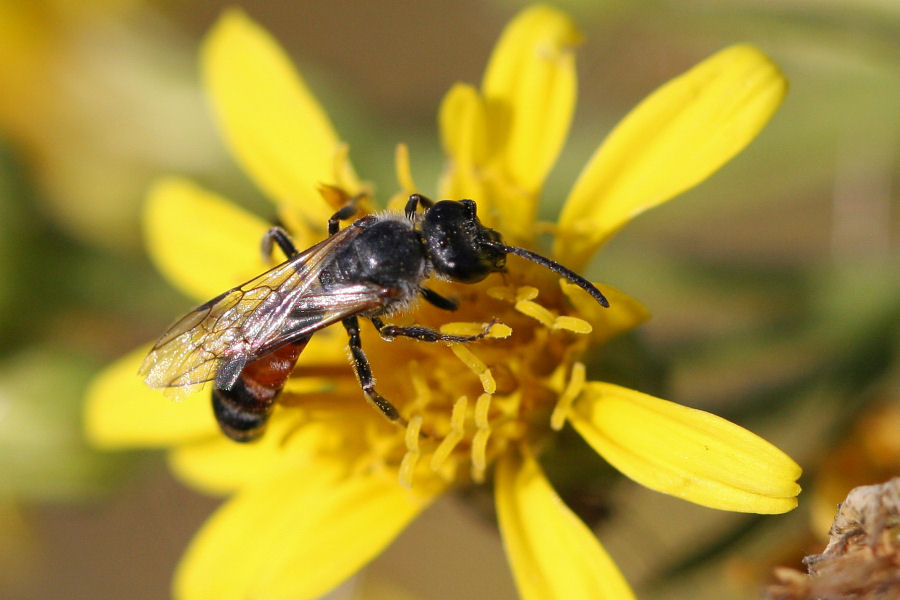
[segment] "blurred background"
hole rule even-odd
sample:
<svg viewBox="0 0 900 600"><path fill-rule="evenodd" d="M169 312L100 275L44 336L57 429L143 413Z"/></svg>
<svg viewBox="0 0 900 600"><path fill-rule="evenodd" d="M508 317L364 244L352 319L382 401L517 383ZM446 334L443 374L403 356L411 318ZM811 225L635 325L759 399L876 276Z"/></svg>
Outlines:
<svg viewBox="0 0 900 600"><path fill-rule="evenodd" d="M595 375L722 415L759 433L790 453L805 469L799 509L786 515L761 517L718 512L659 495L618 477L582 447L583 457L560 465L551 451L544 463L568 502L590 523L642 598L756 598L776 563L799 568L802 555L821 550L836 504L851 487L900 475L900 197L900 5L892 0L714 0L612 2L572 0L553 3L569 11L587 37L578 57L580 94L572 135L547 185L541 216L551 221L581 167L612 126L650 91L728 44L751 41L773 57L790 80L790 93L770 124L750 147L700 187L634 221L600 253L587 274L640 298L655 316L638 332L612 343L590 366ZM219 502L187 490L171 478L159 453L99 453L81 440L81 405L86 384L107 363L156 335L190 305L153 270L142 249L139 219L143 194L154 177L170 173L186 174L271 219L273 211L228 156L213 127L198 80L196 55L199 40L226 4L217 0L0 1L0 599L164 599L174 567L191 536ZM347 142L357 171L374 184L382 201L396 191L392 157L397 141L409 143L416 182L432 194L442 159L435 126L437 103L455 80L477 83L501 27L525 4L514 1L331 2L263 0L239 3L287 48ZM492 516L479 497L450 497L434 506L335 598L516 598Z"/></svg>

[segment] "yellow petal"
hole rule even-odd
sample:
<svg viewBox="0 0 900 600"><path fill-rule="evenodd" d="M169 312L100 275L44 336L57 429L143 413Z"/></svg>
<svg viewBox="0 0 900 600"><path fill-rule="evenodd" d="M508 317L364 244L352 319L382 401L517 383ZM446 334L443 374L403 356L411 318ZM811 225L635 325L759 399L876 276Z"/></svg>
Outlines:
<svg viewBox="0 0 900 600"><path fill-rule="evenodd" d="M795 508L800 488L795 482L801 473L800 467L782 451L753 433L710 413L686 407L612 384L589 382L568 416L574 427L593 448L622 473L646 487L709 507L742 512L781 513Z"/></svg>
<svg viewBox="0 0 900 600"><path fill-rule="evenodd" d="M434 497L430 494L418 494L398 485L396 473L380 471L346 475L337 461L316 460L305 466L284 473L262 484L246 488L220 508L196 536L178 568L174 584L175 597L182 600L214 598L221 600L255 598L299 600L318 597L350 576L380 552Z"/></svg>
<svg viewBox="0 0 900 600"><path fill-rule="evenodd" d="M483 102L475 88L466 84L456 83L447 93L443 99L439 111L439 126L444 150L456 162L457 166L470 169L485 162L488 153L485 109Z"/></svg>
<svg viewBox="0 0 900 600"><path fill-rule="evenodd" d="M464 84L456 84L451 88L442 101L439 111L439 125L443 146L449 160L440 185L440 197L456 199L470 198L478 202L480 215L490 217L494 212L494 203L489 194L485 194L481 171L487 161L488 147L485 110L483 102L477 91L471 86Z"/></svg>
<svg viewBox="0 0 900 600"><path fill-rule="evenodd" d="M278 204L283 222L294 232L306 229L321 230L334 210L320 197L316 187L321 184L339 185L352 194L358 192L359 185L332 124L280 46L268 33L239 10L232 9L225 12L205 40L202 53L202 68L205 82L221 129L235 157L261 188Z"/></svg>
<svg viewBox="0 0 900 600"><path fill-rule="evenodd" d="M297 411L281 410L277 406L263 436L253 443L238 443L220 435L189 444L182 444L169 452L169 464L175 474L189 485L203 492L215 495L222 495L267 479L286 469L304 467L315 457L319 448L329 448L334 452L333 436L334 428L325 423L302 424L294 417Z"/></svg>
<svg viewBox="0 0 900 600"><path fill-rule="evenodd" d="M723 50L660 88L634 109L612 132L588 163L570 194L560 217L559 225L564 234L557 238L557 255L566 265L577 269L609 237L636 215L669 199L704 180L747 145L768 121L785 96L787 83L775 65L755 47L738 45Z"/></svg>
<svg viewBox="0 0 900 600"><path fill-rule="evenodd" d="M266 222L235 206L219 196L206 191L187 180L173 177L160 180L150 190L145 207L144 222L144 233L149 254L159 271L183 291L197 301L205 301L263 272L268 266L263 262L260 246L263 235L269 226ZM283 260L282 256L276 254L277 260Z"/></svg>
<svg viewBox="0 0 900 600"><path fill-rule="evenodd" d="M506 173L514 184L530 191L538 190L556 159L567 135L575 103L577 85L573 47L581 41L581 35L565 14L547 5L536 5L521 12L505 29L490 59L482 84L488 116L488 125L493 143L499 148Z"/></svg>
<svg viewBox="0 0 900 600"><path fill-rule="evenodd" d="M147 387L136 373L150 346L136 350L109 366L94 379L86 394L85 422L86 436L94 445L107 448L161 447L203 439L218 434L218 428L212 412L208 390L190 396L182 402L175 402L166 397L159 391Z"/></svg>
<svg viewBox="0 0 900 600"><path fill-rule="evenodd" d="M589 322L593 327L591 338L593 344L599 345L620 334L632 329L649 318L650 313L639 301L611 286L597 283L595 285L609 301L609 307L605 308L601 306L579 286L560 279L560 284L564 293L576 308L580 316Z"/></svg>
<svg viewBox="0 0 900 600"><path fill-rule="evenodd" d="M531 453L526 450L523 458L509 451L497 465L495 495L499 522L504 543L521 597L526 600L600 600L608 598L618 600L633 598L631 591L615 564L596 539L590 530L557 496Z"/></svg>

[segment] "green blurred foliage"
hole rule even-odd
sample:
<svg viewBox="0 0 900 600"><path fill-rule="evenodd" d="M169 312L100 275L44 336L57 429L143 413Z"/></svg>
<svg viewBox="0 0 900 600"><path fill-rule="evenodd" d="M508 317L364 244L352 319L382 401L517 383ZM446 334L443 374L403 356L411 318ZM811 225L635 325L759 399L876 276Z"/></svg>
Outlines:
<svg viewBox="0 0 900 600"><path fill-rule="evenodd" d="M93 496L119 480L126 455L104 455L89 447L83 438L80 427L83 390L96 367L71 354L63 353L51 347L36 346L23 349L5 360L0 368L0 400L3 417L0 423L0 497L42 502L76 500Z"/></svg>

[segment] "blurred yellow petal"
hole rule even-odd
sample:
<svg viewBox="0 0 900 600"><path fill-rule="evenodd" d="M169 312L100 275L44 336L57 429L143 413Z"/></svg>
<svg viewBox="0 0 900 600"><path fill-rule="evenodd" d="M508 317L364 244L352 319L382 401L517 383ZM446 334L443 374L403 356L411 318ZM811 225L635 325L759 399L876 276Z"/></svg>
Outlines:
<svg viewBox="0 0 900 600"><path fill-rule="evenodd" d="M577 269L607 239L636 215L669 199L704 180L746 146L768 121L785 96L787 82L774 64L756 48L745 44L725 49L660 88L640 104L616 127L590 160L570 193L558 222L563 234L557 238L557 255L564 264Z"/></svg>
<svg viewBox="0 0 900 600"><path fill-rule="evenodd" d="M219 600L254 598L301 600L318 597L350 576L384 549L433 498L432 494L418 494L399 485L395 473L378 471L347 475L337 461L316 460L302 467L281 473L270 481L252 486L240 492L219 509L193 540L177 571L174 585L175 597L184 600L215 598Z"/></svg>
<svg viewBox="0 0 900 600"><path fill-rule="evenodd" d="M490 144L499 164L505 186L519 192L506 194L511 199L519 199L499 205L501 223L512 232L527 232L535 220L537 196L566 139L575 105L577 82L573 47L581 41L581 35L565 14L547 5L536 5L521 12L505 29L490 59L482 84Z"/></svg>
<svg viewBox="0 0 900 600"><path fill-rule="evenodd" d="M601 307L585 290L560 278L560 284L566 296L576 308L579 315L593 326L591 337L592 344L600 345L620 334L628 331L650 318L650 313L639 301L611 286L597 283L595 285L609 301L609 308Z"/></svg>
<svg viewBox="0 0 900 600"><path fill-rule="evenodd" d="M486 116L483 102L477 91L471 86L464 84L456 84L446 94L440 106L438 119L441 137L445 152L448 156L447 167L441 181L441 197L461 199L465 198L474 199L479 203L479 213L490 215L494 210L490 195L485 194L480 172L484 167L489 148L486 133Z"/></svg>
<svg viewBox="0 0 900 600"><path fill-rule="evenodd" d="M244 486L269 479L280 471L305 467L316 455L318 450L327 447L334 447L334 428L325 423L304 424L298 421L296 412L277 407L269 421L265 435L253 443L237 443L221 435L193 443L177 446L169 452L169 464L175 474L194 488L210 494L221 495L233 492Z"/></svg>
<svg viewBox="0 0 900 600"><path fill-rule="evenodd" d="M269 226L266 222L185 179L171 177L159 181L151 188L145 205L144 232L148 251L158 270L171 282L197 301L205 301L263 272L267 267L262 260L261 241ZM276 254L279 261L284 258Z"/></svg>
<svg viewBox="0 0 900 600"><path fill-rule="evenodd" d="M631 590L614 563L590 530L562 501L553 490L533 456L526 450L521 458L514 452L507 452L498 463L495 484L495 497L499 522L505 548L513 571L520 595L525 600L593 600L634 598Z"/></svg>
<svg viewBox="0 0 900 600"><path fill-rule="evenodd" d="M331 122L283 50L269 34L237 8L224 13L206 39L202 51L202 68L205 82L221 129L235 157L261 188L278 204L282 221L293 231L320 230L334 211L320 196L317 187L321 184L339 185L352 194L358 192L359 185Z"/></svg>
<svg viewBox="0 0 900 600"><path fill-rule="evenodd" d="M162 391L148 388L137 374L138 368L149 350L149 346L137 349L109 366L95 378L87 392L85 415L86 438L95 445L106 448L161 447L203 439L209 436L218 435L218 428L211 409L208 389L189 396L183 402L176 402L164 396Z"/></svg>
<svg viewBox="0 0 900 600"><path fill-rule="evenodd" d="M477 165L483 164L487 157L486 118L483 102L476 89L467 84L457 83L447 93L441 103L438 116L440 132L444 150L458 166L470 169Z"/></svg>
<svg viewBox="0 0 900 600"><path fill-rule="evenodd" d="M753 433L713 414L683 406L612 384L589 382L571 410L569 420L586 441L613 466L627 476L649 488L709 507L740 512L781 513L795 508L800 488L795 482L801 473L800 467L782 451Z"/></svg>
<svg viewBox="0 0 900 600"><path fill-rule="evenodd" d="M568 132L575 103L577 85L573 47L581 41L581 35L565 14L547 5L537 5L522 11L505 29L490 59L482 84L488 117L487 123L493 142L499 146L506 172L514 184L530 191L538 190L556 159Z"/></svg>

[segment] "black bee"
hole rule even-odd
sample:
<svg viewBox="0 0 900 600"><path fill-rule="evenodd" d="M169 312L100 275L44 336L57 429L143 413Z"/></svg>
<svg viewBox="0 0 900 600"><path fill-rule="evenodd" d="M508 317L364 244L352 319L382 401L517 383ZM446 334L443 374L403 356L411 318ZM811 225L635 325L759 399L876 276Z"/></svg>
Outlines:
<svg viewBox="0 0 900 600"><path fill-rule="evenodd" d="M329 218L327 239L299 253L284 230L275 226L265 236L263 246L269 252L274 241L289 259L257 277L206 302L179 320L157 341L138 371L150 387L189 390L214 379L213 410L223 432L235 441L250 441L261 436L275 400L313 333L339 321L347 330L353 366L364 393L390 421L405 423L396 408L376 391L370 366L361 345L358 317L368 318L383 338L408 337L427 342L470 342L488 335L456 336L419 326L402 327L383 323L380 317L409 309L419 297L444 310L455 310L457 303L422 285L431 275L461 283L476 283L492 273L504 271L507 253L518 255L552 270L587 291L600 305L609 306L605 297L593 284L560 264L525 249L505 245L498 232L484 226L477 217L475 202L470 200L434 202L414 193L405 206L405 215L383 214L363 216L341 230L338 224L356 214L355 203L350 203Z"/></svg>

